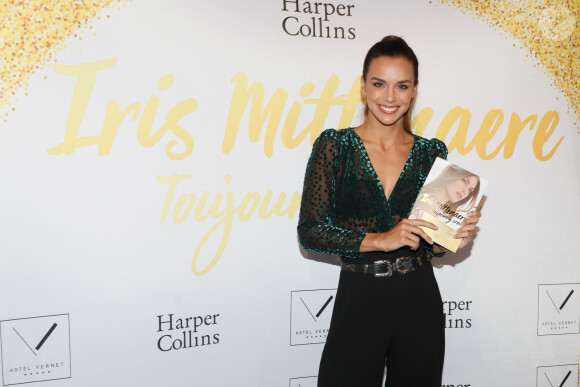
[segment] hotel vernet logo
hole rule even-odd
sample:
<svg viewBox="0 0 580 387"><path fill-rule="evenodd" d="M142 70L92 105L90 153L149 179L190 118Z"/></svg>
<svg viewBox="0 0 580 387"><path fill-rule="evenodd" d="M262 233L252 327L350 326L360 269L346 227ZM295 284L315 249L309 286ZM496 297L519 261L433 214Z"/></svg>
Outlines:
<svg viewBox="0 0 580 387"><path fill-rule="evenodd" d="M316 387L317 385L317 380L318 380L317 376L313 376L309 377L305 377L291 378L289 383L289 387Z"/></svg>
<svg viewBox="0 0 580 387"><path fill-rule="evenodd" d="M29 383L71 378L71 366L69 314L57 315L26 318L0 321L0 336L2 367L2 376L3 386L8 386Z"/></svg>
<svg viewBox="0 0 580 387"><path fill-rule="evenodd" d="M537 380L536 387L577 387L579 379L578 374L579 368L578 364L570 364L564 365L543 366L537 367Z"/></svg>
<svg viewBox="0 0 580 387"><path fill-rule="evenodd" d="M549 335L580 334L580 284L574 284L566 283L564 284L542 284L538 285L538 336Z"/></svg>
<svg viewBox="0 0 580 387"><path fill-rule="evenodd" d="M319 289L317 290L304 290L291 292L291 298L290 345L300 345L325 343L328 332L337 289Z"/></svg>

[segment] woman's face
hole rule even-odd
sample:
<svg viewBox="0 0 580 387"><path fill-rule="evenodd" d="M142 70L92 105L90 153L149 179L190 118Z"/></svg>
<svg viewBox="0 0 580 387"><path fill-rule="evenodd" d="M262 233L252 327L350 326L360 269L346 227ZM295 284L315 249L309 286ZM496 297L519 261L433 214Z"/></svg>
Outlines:
<svg viewBox="0 0 580 387"><path fill-rule="evenodd" d="M368 120L378 121L381 125L390 126L396 124L402 125L402 118L408 110L412 100L416 95L417 86L415 83L413 65L410 61L405 58L393 58L384 56L373 59L370 64L368 73L366 75L366 81L361 78L361 85L363 96L366 96L369 111Z"/></svg>
<svg viewBox="0 0 580 387"><path fill-rule="evenodd" d="M478 184L478 178L473 175L468 176L452 180L446 184L446 193L450 201L454 203L464 199L470 195Z"/></svg>

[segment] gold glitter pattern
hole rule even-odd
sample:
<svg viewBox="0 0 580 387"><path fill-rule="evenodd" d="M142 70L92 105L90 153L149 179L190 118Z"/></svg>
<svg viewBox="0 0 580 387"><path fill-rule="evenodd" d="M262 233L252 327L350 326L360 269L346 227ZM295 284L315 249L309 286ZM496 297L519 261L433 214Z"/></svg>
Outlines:
<svg viewBox="0 0 580 387"><path fill-rule="evenodd" d="M493 28L517 39L533 59L542 65L556 88L567 97L569 109L573 109L577 122L580 118L580 47L580 0L438 0L436 3L449 5L484 21Z"/></svg>
<svg viewBox="0 0 580 387"><path fill-rule="evenodd" d="M119 10L121 4L132 0L94 0L90 1L68 0L51 1L41 0L5 0L0 3L0 49L2 53L0 60L0 111L4 110L14 100L18 88L24 88L24 96L28 91L28 83L32 75L43 67L56 61L55 57L56 53L65 47L67 39L74 37L82 40L81 35L87 30L93 28L88 24L95 18L100 19L99 13L105 9L115 6Z"/></svg>

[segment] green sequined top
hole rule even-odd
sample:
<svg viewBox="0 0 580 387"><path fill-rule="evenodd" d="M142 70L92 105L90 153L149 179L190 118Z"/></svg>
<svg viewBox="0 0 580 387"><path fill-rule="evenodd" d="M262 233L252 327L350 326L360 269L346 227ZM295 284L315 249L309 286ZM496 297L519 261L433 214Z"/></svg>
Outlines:
<svg viewBox="0 0 580 387"><path fill-rule="evenodd" d="M341 256L345 258L364 258L368 253L360 253L360 246L367 233L379 233L389 231L401 220L408 217L420 190L436 157L447 158L447 149L444 143L437 139L428 140L414 135L414 143L402 171L387 202L381 182L372 165L362 140L353 128L341 130L328 129L324 131L315 142L307 166L302 197L298 227L298 234L300 243L304 249ZM430 245L421 240L421 247L413 252L408 246L384 254L386 259L421 254L429 256L440 256L444 254L434 254Z"/></svg>

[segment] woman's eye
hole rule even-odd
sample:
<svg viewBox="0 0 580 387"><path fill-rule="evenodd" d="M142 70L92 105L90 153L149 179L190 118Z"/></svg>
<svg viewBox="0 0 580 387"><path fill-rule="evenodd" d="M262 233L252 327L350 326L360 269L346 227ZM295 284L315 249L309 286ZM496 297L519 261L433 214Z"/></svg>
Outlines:
<svg viewBox="0 0 580 387"><path fill-rule="evenodd" d="M399 89L403 90L407 90L408 88L408 86L406 85L399 85Z"/></svg>
<svg viewBox="0 0 580 387"><path fill-rule="evenodd" d="M375 82L373 85L373 86L378 87L382 87L383 84L379 82Z"/></svg>

